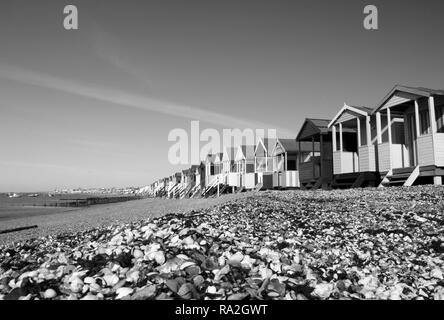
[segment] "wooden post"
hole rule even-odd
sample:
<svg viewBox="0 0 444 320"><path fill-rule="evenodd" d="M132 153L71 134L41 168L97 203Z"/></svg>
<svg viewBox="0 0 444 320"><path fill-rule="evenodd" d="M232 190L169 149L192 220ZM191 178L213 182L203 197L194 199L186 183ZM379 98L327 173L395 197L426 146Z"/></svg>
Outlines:
<svg viewBox="0 0 444 320"><path fill-rule="evenodd" d="M370 116L366 116L366 132L367 138L366 136L367 140L367 147L370 147L371 145L371 129Z"/></svg>
<svg viewBox="0 0 444 320"><path fill-rule="evenodd" d="M430 96L428 102L429 107L430 123L431 129L431 133L434 134L437 132L436 118L435 114L435 110L434 97L432 96Z"/></svg>
<svg viewBox="0 0 444 320"><path fill-rule="evenodd" d="M299 153L302 153L301 148L301 142L299 139L298 143L299 147ZM299 157L299 164L303 163L302 162L302 157Z"/></svg>
<svg viewBox="0 0 444 320"><path fill-rule="evenodd" d="M358 150L361 146L361 132L360 119L359 117L355 120L357 120L357 136Z"/></svg>
<svg viewBox="0 0 444 320"><path fill-rule="evenodd" d="M377 135L377 143L380 144L382 143L382 139L381 124L381 113L379 111L376 113L376 117Z"/></svg>
<svg viewBox="0 0 444 320"><path fill-rule="evenodd" d="M324 156L324 152L322 152L323 148L323 136L324 135L320 134L320 176L323 180L323 172Z"/></svg>
<svg viewBox="0 0 444 320"><path fill-rule="evenodd" d="M315 163L314 159L315 149L315 145L314 136L312 136L312 150L313 154L312 161L312 178L316 177L315 176Z"/></svg>
<svg viewBox="0 0 444 320"><path fill-rule="evenodd" d="M344 151L343 150L343 132L342 123L339 123L339 128L340 144L340 152Z"/></svg>
<svg viewBox="0 0 444 320"><path fill-rule="evenodd" d="M414 101L415 115L415 122L416 136L419 137L420 135L419 114L419 105L417 100Z"/></svg>
<svg viewBox="0 0 444 320"><path fill-rule="evenodd" d="M332 138L333 150L334 152L337 151L337 140L336 129L336 125L333 125L332 130L332 136L333 140Z"/></svg>
<svg viewBox="0 0 444 320"><path fill-rule="evenodd" d="M392 130L391 117L391 113L390 108L387 108L387 118L388 134L388 140L390 146L392 143Z"/></svg>
<svg viewBox="0 0 444 320"><path fill-rule="evenodd" d="M287 152L285 152L284 155L284 171L287 171L288 167L287 166L288 157L287 159Z"/></svg>

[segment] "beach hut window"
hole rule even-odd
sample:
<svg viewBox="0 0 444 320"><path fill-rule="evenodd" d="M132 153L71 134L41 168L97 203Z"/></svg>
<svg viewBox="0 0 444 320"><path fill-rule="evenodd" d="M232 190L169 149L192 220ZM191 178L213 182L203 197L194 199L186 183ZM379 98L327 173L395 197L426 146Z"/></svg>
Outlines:
<svg viewBox="0 0 444 320"><path fill-rule="evenodd" d="M420 131L421 135L431 134L430 122L430 119L428 110L423 110L425 111L420 112Z"/></svg>
<svg viewBox="0 0 444 320"><path fill-rule="evenodd" d="M355 134L344 134L343 143L343 151L350 152L356 152L357 150L357 135Z"/></svg>
<svg viewBox="0 0 444 320"><path fill-rule="evenodd" d="M297 170L296 160L288 160L287 163L287 170L292 171Z"/></svg>

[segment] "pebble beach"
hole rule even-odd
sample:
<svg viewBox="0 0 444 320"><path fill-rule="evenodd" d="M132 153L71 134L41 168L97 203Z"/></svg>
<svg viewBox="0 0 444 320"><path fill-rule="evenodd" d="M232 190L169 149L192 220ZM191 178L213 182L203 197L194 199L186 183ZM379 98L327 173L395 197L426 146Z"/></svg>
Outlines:
<svg viewBox="0 0 444 320"><path fill-rule="evenodd" d="M139 215L88 225L83 215L84 228L77 232L62 228L56 232L49 227L43 234L28 235L19 241L5 240L0 247L0 299L7 300L145 300L149 299L262 300L274 299L285 300L327 299L444 300L444 187L419 186L406 188L336 190L332 191L277 191L253 192L237 197L225 198L209 207L190 207L182 212L166 211L148 216Z"/></svg>

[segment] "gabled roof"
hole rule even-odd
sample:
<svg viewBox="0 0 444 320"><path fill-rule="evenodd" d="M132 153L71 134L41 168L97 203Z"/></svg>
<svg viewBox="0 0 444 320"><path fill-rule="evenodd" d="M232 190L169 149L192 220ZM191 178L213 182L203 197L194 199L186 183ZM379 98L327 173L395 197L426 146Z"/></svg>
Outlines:
<svg viewBox="0 0 444 320"><path fill-rule="evenodd" d="M285 152L289 154L293 154L301 152L311 152L313 148L312 142L304 141L299 142L294 139L284 139L278 138L272 151L272 155L277 155L276 150L278 146ZM315 142L315 150L313 151L319 151L319 142Z"/></svg>
<svg viewBox="0 0 444 320"><path fill-rule="evenodd" d="M318 134L325 134L331 131L328 127L330 120L322 119L318 119L306 118L304 123L301 128L296 138L297 141L311 137Z"/></svg>
<svg viewBox="0 0 444 320"><path fill-rule="evenodd" d="M194 174L195 168L196 167L198 166L191 166L193 167L183 170L182 173L183 175L187 175L190 176Z"/></svg>
<svg viewBox="0 0 444 320"><path fill-rule="evenodd" d="M238 161L244 159L254 159L254 156L255 146L249 145L242 145L238 147L235 159L235 161Z"/></svg>
<svg viewBox="0 0 444 320"><path fill-rule="evenodd" d="M200 164L198 165L194 165L191 167L195 167L194 168L193 170L195 171L203 169L202 170L205 168L205 164L204 162L200 162Z"/></svg>
<svg viewBox="0 0 444 320"><path fill-rule="evenodd" d="M223 153L216 153L214 160L215 163L219 163L222 162L223 157Z"/></svg>
<svg viewBox="0 0 444 320"><path fill-rule="evenodd" d="M444 90L438 90L420 87L411 87L400 85L396 85L396 86L389 91L389 92L374 109L372 113L373 114L383 108L392 97L397 96L404 99L404 102L409 100L413 100L422 97L428 97L436 95L444 95Z"/></svg>
<svg viewBox="0 0 444 320"><path fill-rule="evenodd" d="M234 161L236 156L237 148L231 147L226 147L223 154L223 161Z"/></svg>
<svg viewBox="0 0 444 320"><path fill-rule="evenodd" d="M283 149L287 152L289 153L294 152L298 152L299 150L298 145L296 141L296 139L278 139L276 143L280 144Z"/></svg>
<svg viewBox="0 0 444 320"><path fill-rule="evenodd" d="M216 155L214 154L208 154L205 160L205 163L214 163Z"/></svg>
<svg viewBox="0 0 444 320"><path fill-rule="evenodd" d="M258 140L254 151L256 155L257 153L257 151L260 146L269 154L272 152L276 143L277 139L273 138L264 138L260 137Z"/></svg>
<svg viewBox="0 0 444 320"><path fill-rule="evenodd" d="M366 116L371 114L373 109L361 106L357 106L347 105L345 102L344 105L331 121L328 126L330 128L339 120L344 113L348 112L354 115L356 115L356 117L361 116Z"/></svg>

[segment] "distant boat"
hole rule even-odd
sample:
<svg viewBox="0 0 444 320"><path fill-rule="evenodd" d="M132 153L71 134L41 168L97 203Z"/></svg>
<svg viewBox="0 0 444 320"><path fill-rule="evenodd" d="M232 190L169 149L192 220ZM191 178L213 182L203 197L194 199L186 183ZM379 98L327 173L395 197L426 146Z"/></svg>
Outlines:
<svg viewBox="0 0 444 320"><path fill-rule="evenodd" d="M51 193L48 193L49 198L50 197L54 197L55 195Z"/></svg>
<svg viewBox="0 0 444 320"><path fill-rule="evenodd" d="M40 195L38 194L28 194L28 197L37 197Z"/></svg>
<svg viewBox="0 0 444 320"><path fill-rule="evenodd" d="M9 193L8 196L10 198L17 198L21 197L21 195L14 193Z"/></svg>

